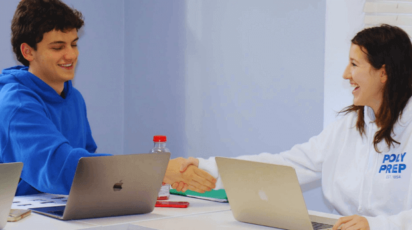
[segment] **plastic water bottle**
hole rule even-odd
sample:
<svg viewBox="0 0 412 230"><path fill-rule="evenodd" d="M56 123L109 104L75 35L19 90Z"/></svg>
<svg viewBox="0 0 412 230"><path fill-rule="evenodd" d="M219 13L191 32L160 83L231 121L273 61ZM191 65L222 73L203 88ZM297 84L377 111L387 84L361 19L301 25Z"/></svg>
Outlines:
<svg viewBox="0 0 412 230"><path fill-rule="evenodd" d="M169 152L170 152L170 150L166 148L166 145L167 137L163 135L157 135L153 137L154 146L150 152L152 153ZM167 185L162 185L158 195L158 200L168 200L170 196L170 185L166 184Z"/></svg>

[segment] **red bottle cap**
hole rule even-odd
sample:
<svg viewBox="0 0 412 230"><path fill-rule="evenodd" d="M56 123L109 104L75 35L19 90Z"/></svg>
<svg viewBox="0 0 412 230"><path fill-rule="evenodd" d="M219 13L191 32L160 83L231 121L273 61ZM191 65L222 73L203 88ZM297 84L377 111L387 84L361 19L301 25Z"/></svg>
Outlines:
<svg viewBox="0 0 412 230"><path fill-rule="evenodd" d="M156 142L166 142L167 140L166 136L162 135L156 135L153 137L153 141Z"/></svg>

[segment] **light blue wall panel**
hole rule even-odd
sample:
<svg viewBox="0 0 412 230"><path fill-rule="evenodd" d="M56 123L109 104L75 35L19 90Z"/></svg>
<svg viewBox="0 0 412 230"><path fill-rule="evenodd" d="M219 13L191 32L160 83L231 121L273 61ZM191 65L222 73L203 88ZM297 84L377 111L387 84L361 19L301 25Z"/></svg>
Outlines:
<svg viewBox="0 0 412 230"><path fill-rule="evenodd" d="M10 0L8 1L1 1L0 4L0 61L0 70L6 68L20 64L15 57L12 50L11 41L11 21L13 17L16 7L20 0Z"/></svg>
<svg viewBox="0 0 412 230"><path fill-rule="evenodd" d="M323 126L323 92L325 0L274 1L270 0L255 1L249 0L189 0L167 1L145 0L141 1L125 0L125 152L141 152L151 148L148 144L153 134L166 134L169 138L168 145L172 152L172 157L181 156L207 157L212 156L236 156L246 154L257 154L264 151L275 153L289 149L295 144L304 142L321 131ZM309 209L326 210L319 188L313 189L316 184L304 188Z"/></svg>
<svg viewBox="0 0 412 230"><path fill-rule="evenodd" d="M125 152L147 149L145 145L152 135L158 133L165 133L171 138L168 144L177 156L199 156L204 157L216 155L236 156L242 154L252 154L264 151L277 152L289 149L295 144L303 142L321 131L323 115L323 74L325 2L320 0L304 1L203 1L196 0L167 2L145 0L147 1L125 1L125 113Z"/></svg>
<svg viewBox="0 0 412 230"><path fill-rule="evenodd" d="M171 151L172 158L186 155L185 121L186 117L185 110L185 44L185 1L179 0L170 1L134 0L125 0L125 7L125 136L125 153L142 152L148 152L153 146L153 135L160 134L167 135L168 139L167 145Z"/></svg>
<svg viewBox="0 0 412 230"><path fill-rule="evenodd" d="M123 148L124 132L123 127L124 121L124 57L124 5L123 1L102 0L91 0L87 1L79 0L65 0L66 4L82 12L85 19L85 26L79 31L80 39L78 43L80 53L74 83L75 87L79 89L85 99L88 111L88 116L92 131L93 136L98 146L97 152L117 154L123 154Z"/></svg>
<svg viewBox="0 0 412 230"><path fill-rule="evenodd" d="M186 40L186 70L185 74L186 102L186 134L189 140L188 154L205 157L215 155L236 156L246 154L255 154L265 151L274 153L290 149L295 144L307 141L312 136L317 134L322 130L323 110L323 86L324 22L325 2L317 0L307 1L247 1L227 0L225 1L187 1Z"/></svg>

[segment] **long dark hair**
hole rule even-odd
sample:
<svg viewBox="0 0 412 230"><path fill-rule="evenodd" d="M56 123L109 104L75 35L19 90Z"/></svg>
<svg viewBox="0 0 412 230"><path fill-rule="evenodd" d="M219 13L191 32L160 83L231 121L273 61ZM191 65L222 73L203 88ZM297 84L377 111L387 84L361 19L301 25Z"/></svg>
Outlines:
<svg viewBox="0 0 412 230"><path fill-rule="evenodd" d="M368 28L361 31L351 40L352 43L361 47L367 55L368 60L374 69L380 69L384 64L387 75L387 80L383 90L383 99L380 108L376 113L376 118L375 122L380 129L376 133L373 140L375 151L380 152L377 145L384 139L389 148L400 143L392 138L394 125L402 115L403 110L412 94L412 45L409 36L401 28L384 24L377 27ZM362 136L365 132L364 111L364 106L358 106L352 105L343 109L340 113L357 112L358 116L356 127Z"/></svg>

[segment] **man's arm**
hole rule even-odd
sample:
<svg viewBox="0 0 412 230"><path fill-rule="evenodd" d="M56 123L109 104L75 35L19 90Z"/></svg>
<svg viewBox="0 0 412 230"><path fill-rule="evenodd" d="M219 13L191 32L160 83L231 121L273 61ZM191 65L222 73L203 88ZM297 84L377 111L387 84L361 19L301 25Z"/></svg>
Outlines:
<svg viewBox="0 0 412 230"><path fill-rule="evenodd" d="M7 114L8 123L1 123L7 127L2 127L1 135L7 136L1 139L1 158L2 162L24 162L24 167L20 178L39 191L44 192L60 194L68 194L73 180L78 161L81 157L100 156L104 156L109 154L95 154L89 153L85 148L74 148L58 129L48 116L42 104L30 92L19 89L20 93L11 96L20 97L20 103L17 107L13 104L16 108L13 110L8 110L11 106L3 105L4 111L12 111ZM6 105L8 100L5 100Z"/></svg>

